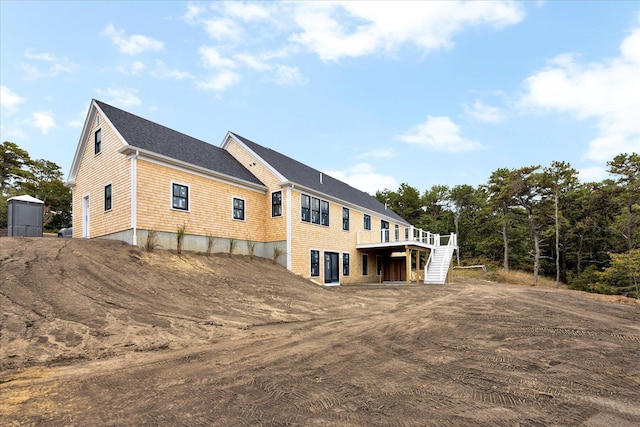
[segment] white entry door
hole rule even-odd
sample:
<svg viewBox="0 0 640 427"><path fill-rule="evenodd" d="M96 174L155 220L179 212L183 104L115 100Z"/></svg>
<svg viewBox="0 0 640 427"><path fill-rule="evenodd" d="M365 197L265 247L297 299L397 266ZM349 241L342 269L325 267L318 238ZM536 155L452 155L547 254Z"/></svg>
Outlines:
<svg viewBox="0 0 640 427"><path fill-rule="evenodd" d="M82 238L88 238L89 236L89 195L83 196L82 207Z"/></svg>

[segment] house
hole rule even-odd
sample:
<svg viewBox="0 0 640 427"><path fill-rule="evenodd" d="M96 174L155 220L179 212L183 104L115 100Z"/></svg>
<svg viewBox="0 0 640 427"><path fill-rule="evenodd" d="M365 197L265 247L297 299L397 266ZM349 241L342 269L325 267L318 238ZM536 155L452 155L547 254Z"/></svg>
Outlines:
<svg viewBox="0 0 640 427"><path fill-rule="evenodd" d="M219 146L215 146L96 100L92 99L66 184L72 189L74 238L106 238L123 240L133 245L142 245L151 234L156 236L158 245L166 249L175 249L177 228L185 228L184 250L206 251L208 244L214 244L213 251L243 253L273 259L291 271L321 284L330 285L361 282L408 281L422 279L425 263L433 268L442 284L448 270L455 245L455 235L441 237L415 228L401 217L371 196L313 168L229 131ZM437 266L435 255L446 254Z"/></svg>

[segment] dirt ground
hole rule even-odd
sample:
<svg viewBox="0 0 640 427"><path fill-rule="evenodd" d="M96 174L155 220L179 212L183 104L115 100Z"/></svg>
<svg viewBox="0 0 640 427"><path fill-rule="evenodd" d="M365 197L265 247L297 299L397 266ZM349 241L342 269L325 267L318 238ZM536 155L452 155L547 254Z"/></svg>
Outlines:
<svg viewBox="0 0 640 427"><path fill-rule="evenodd" d="M324 288L302 279L269 262L242 256L182 254L160 251L150 253L115 241L0 237L0 425L28 425L343 426L638 426L640 417L640 305L631 299L599 297L575 291L516 286L477 281L444 285L365 285Z"/></svg>

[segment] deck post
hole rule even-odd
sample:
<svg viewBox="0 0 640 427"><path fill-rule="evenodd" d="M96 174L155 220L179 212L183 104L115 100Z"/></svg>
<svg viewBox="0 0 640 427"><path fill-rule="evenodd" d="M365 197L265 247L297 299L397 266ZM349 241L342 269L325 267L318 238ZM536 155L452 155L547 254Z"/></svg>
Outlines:
<svg viewBox="0 0 640 427"><path fill-rule="evenodd" d="M406 255L405 253L406 263L406 282L408 286L411 282L411 250L407 244L405 247Z"/></svg>

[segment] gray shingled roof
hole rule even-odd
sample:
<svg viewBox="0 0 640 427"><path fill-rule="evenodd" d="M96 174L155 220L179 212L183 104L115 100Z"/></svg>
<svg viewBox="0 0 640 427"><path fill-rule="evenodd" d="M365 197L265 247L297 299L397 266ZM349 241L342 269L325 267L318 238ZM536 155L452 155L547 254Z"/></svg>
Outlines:
<svg viewBox="0 0 640 427"><path fill-rule="evenodd" d="M181 133L99 101L94 100L129 145L134 147L162 155L255 184L265 185L258 179L227 151L219 147Z"/></svg>
<svg viewBox="0 0 640 427"><path fill-rule="evenodd" d="M281 174L288 181L353 204L390 218L402 224L408 224L408 222L391 210L385 208L385 206L372 196L324 173L321 184L320 179L321 172L271 149L262 146L239 135L231 132L236 137Z"/></svg>

